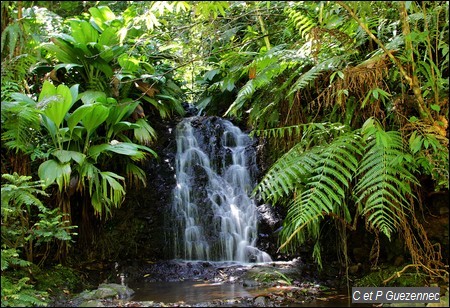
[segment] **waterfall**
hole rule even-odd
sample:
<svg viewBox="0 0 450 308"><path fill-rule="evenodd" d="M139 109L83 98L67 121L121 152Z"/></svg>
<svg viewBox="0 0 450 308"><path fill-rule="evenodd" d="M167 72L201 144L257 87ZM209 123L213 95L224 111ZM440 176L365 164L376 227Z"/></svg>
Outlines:
<svg viewBox="0 0 450 308"><path fill-rule="evenodd" d="M255 185L256 154L252 144L252 139L229 121L216 117L193 117L185 119L177 125L176 132L177 151L176 158L176 186L173 191L173 205L172 209L176 224L175 245L176 258L191 260L228 261L251 262L268 262L272 260L268 254L256 248L258 218L256 205L250 195Z"/></svg>

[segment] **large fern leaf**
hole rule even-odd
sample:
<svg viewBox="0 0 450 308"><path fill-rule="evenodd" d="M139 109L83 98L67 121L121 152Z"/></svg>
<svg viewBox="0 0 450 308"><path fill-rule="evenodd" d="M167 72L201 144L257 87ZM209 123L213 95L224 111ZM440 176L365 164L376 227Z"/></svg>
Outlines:
<svg viewBox="0 0 450 308"><path fill-rule="evenodd" d="M361 215L365 216L373 228L378 230L385 234L388 238L398 229L404 216L408 214L409 209L407 196L411 194L411 183L418 184L417 180L405 167L407 155L404 151L403 141L400 132L394 131L385 132L373 119L369 119L363 128L364 138L368 141L365 150L365 154L360 163L357 174L360 178L354 190L354 192L357 198L356 202L360 208Z"/></svg>
<svg viewBox="0 0 450 308"><path fill-rule="evenodd" d="M236 115L246 102L251 99L254 93L258 90L270 86L276 77L283 73L284 70L288 67L287 63L280 60L283 57L285 45L284 44L276 46L267 52L259 56L244 68L245 73L252 67L256 69L256 77L247 81L247 83L240 89L236 98L225 113L224 116L231 114Z"/></svg>
<svg viewBox="0 0 450 308"><path fill-rule="evenodd" d="M263 199L277 202L280 198L288 196L291 194L302 185L302 180L310 174L315 166L318 156L317 151L304 151L304 144L299 143L285 154L274 164L263 178L255 189Z"/></svg>
<svg viewBox="0 0 450 308"><path fill-rule="evenodd" d="M316 22L310 17L306 15L299 11L291 10L289 12L289 17L291 21L297 30L298 30L301 37L308 40L310 39L311 32L310 32L313 28L317 26Z"/></svg>
<svg viewBox="0 0 450 308"><path fill-rule="evenodd" d="M337 56L328 59L316 65L306 72L300 75L300 76L296 81L291 87L290 90L289 95L292 95L298 91L308 86L312 82L322 75L323 72L328 71L335 70L341 66L343 62L343 56Z"/></svg>
<svg viewBox="0 0 450 308"><path fill-rule="evenodd" d="M39 129L39 113L35 107L27 101L18 101L14 102L2 102L2 120L3 124L2 131L2 139L7 147L17 152L21 151L25 153L30 153L33 148L32 142L33 136Z"/></svg>
<svg viewBox="0 0 450 308"><path fill-rule="evenodd" d="M325 213L337 212L338 208L343 205L347 190L358 167L358 161L357 156L361 155L361 151L358 134L351 132L341 136L326 146L320 146L320 154L318 155L315 167L305 186L305 190L301 193L301 198L294 200L291 206L299 209L299 215L294 225L301 225L308 222Z"/></svg>

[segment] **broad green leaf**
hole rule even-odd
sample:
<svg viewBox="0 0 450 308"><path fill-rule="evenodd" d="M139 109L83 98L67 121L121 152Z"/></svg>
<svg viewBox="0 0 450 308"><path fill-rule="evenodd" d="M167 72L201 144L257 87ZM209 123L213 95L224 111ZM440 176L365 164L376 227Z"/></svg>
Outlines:
<svg viewBox="0 0 450 308"><path fill-rule="evenodd" d="M76 84L71 87L70 86L70 90L72 101L72 106L78 99L78 94L79 84Z"/></svg>
<svg viewBox="0 0 450 308"><path fill-rule="evenodd" d="M109 27L108 29L107 27L99 37L98 42L99 44L105 46L112 47L115 45L119 44L119 39L115 30L114 29Z"/></svg>
<svg viewBox="0 0 450 308"><path fill-rule="evenodd" d="M123 70L124 70L129 73L133 73L136 72L139 67L139 60L128 55L124 53L120 57L119 55L118 61Z"/></svg>
<svg viewBox="0 0 450 308"><path fill-rule="evenodd" d="M50 52L50 54L54 54L56 58L60 61L64 63L73 65L77 65L79 61L76 54L75 49L67 43L57 38L55 38L53 43L48 43L42 44L42 48Z"/></svg>
<svg viewBox="0 0 450 308"><path fill-rule="evenodd" d="M106 22L110 21L116 18L115 14L111 11L109 7L105 6L101 6L97 7L93 7L89 8L89 12L93 16L91 17L95 23L101 30L106 30L107 26Z"/></svg>
<svg viewBox="0 0 450 308"><path fill-rule="evenodd" d="M66 86L62 84L55 88L55 86L48 81L45 81L41 92L38 100L40 105L43 110L43 114L53 121L56 127L60 127L61 124L74 102L72 98L72 94L70 89Z"/></svg>
<svg viewBox="0 0 450 308"><path fill-rule="evenodd" d="M435 104L431 104L430 107L431 109L435 111L440 112L440 106Z"/></svg>
<svg viewBox="0 0 450 308"><path fill-rule="evenodd" d="M125 155L137 160L144 158L144 152L141 150L149 152L157 158L157 154L151 149L145 146L132 143L122 142L111 144L103 144L91 146L88 151L89 154L92 158L97 159L98 155L106 151L114 152L115 153Z"/></svg>
<svg viewBox="0 0 450 308"><path fill-rule="evenodd" d="M58 185L60 193L64 187L67 187L70 181L71 168L69 163L62 164L54 160L47 160L40 165L38 170L38 174L39 178L43 181L43 185L44 189L56 181Z"/></svg>
<svg viewBox="0 0 450 308"><path fill-rule="evenodd" d="M87 54L92 55L90 51L87 49L87 45L92 42L96 43L98 40L99 34L97 30L88 22L84 20L71 20L70 23L72 31L72 35L75 40L78 44L77 47L81 48Z"/></svg>
<svg viewBox="0 0 450 308"><path fill-rule="evenodd" d="M92 110L88 113L83 116L82 120L82 124L86 129L89 135L100 125L107 119L109 112L109 108L100 104L92 104L94 105L90 105Z"/></svg>
<svg viewBox="0 0 450 308"><path fill-rule="evenodd" d="M101 91L88 90L79 94L79 98L82 100L83 104L87 105L92 104L99 101L101 102L106 101L107 95L106 97L106 93Z"/></svg>
<svg viewBox="0 0 450 308"><path fill-rule="evenodd" d="M75 151L59 150L52 152L52 154L56 157L57 157L60 162L63 163L67 163L71 161L72 159L79 164L82 164L85 158L85 156L83 153Z"/></svg>
<svg viewBox="0 0 450 308"><path fill-rule="evenodd" d="M62 64L55 65L54 70L56 71L60 69L60 68L64 68L68 73L73 67L83 67L82 65L74 63L60 63Z"/></svg>
<svg viewBox="0 0 450 308"><path fill-rule="evenodd" d="M409 140L410 149L413 154L414 154L421 150L422 146L423 140L422 136L417 136L417 133L418 132L414 131L411 136Z"/></svg>
<svg viewBox="0 0 450 308"><path fill-rule="evenodd" d="M107 78L111 78L114 74L112 67L104 60L101 58L99 58L95 61L97 62L92 63L92 66L98 69L103 72L106 76Z"/></svg>
<svg viewBox="0 0 450 308"><path fill-rule="evenodd" d="M118 104L111 108L106 123L111 126L114 125L132 114L132 113L136 108L139 103L139 101L135 101L137 102L128 103L124 103Z"/></svg>
<svg viewBox="0 0 450 308"><path fill-rule="evenodd" d="M126 130L134 129L138 129L141 127L138 124L125 121L120 121L112 126L111 131L116 135L120 132Z"/></svg>
<svg viewBox="0 0 450 308"><path fill-rule="evenodd" d="M103 152L107 151L109 149L110 145L111 144L102 144L98 145L90 146L88 150L88 155L94 159L95 160L97 160L98 156Z"/></svg>
<svg viewBox="0 0 450 308"><path fill-rule="evenodd" d="M69 117L67 121L70 131L73 131L74 127L89 113L91 112L93 108L92 105L84 105L79 107L78 107Z"/></svg>

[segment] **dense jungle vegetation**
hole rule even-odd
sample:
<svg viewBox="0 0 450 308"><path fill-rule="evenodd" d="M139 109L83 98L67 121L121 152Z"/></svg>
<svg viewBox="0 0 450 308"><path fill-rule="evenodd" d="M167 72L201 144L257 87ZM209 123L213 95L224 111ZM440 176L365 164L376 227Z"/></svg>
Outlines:
<svg viewBox="0 0 450 308"><path fill-rule="evenodd" d="M432 279L448 283L448 242L440 243L430 240L421 217L428 212L430 196L448 195L449 181L448 120L449 62L449 13L446 1L139 1L1 1L1 155L2 171L1 206L1 285L2 306L45 305L50 293L33 287L38 270L50 265L63 264L75 254L78 242L89 235L81 227L91 219L106 221L123 203L130 189L148 184L142 165L159 157L153 146L159 139L154 123L184 115L186 104L194 104L200 114L226 117L250 131L264 146L269 166L254 191L255 197L287 210L279 245L282 251L295 252L304 242L313 243L311 252L320 270L322 266L322 253L328 248L321 235L322 225L327 224L335 230L339 242L341 262L347 263L349 233L359 228L373 239L369 260L371 267L377 267L381 243L401 239L410 257L408 265Z"/></svg>

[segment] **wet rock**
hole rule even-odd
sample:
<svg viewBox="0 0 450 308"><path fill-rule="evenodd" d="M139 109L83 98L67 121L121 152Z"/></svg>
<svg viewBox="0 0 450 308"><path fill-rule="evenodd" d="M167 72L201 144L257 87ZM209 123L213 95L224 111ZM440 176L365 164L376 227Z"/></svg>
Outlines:
<svg viewBox="0 0 450 308"><path fill-rule="evenodd" d="M134 291L128 287L118 284L111 283L109 284L102 284L95 290L89 291L85 291L81 293L75 298L73 302L76 303L81 302L80 306L83 305L87 305L84 307L88 307L95 304L95 305L99 304L98 300L111 298L118 299L125 299L130 298ZM102 307L100 306L93 306L96 307Z"/></svg>
<svg viewBox="0 0 450 308"><path fill-rule="evenodd" d="M105 307L101 301L102 300L89 300L80 304L78 307Z"/></svg>
<svg viewBox="0 0 450 308"><path fill-rule="evenodd" d="M279 226L281 222L281 218L278 213L276 213L272 205L266 204L262 204L257 207L257 209L260 215L260 220L272 228L273 231L277 229Z"/></svg>
<svg viewBox="0 0 450 308"><path fill-rule="evenodd" d="M255 306L263 307L267 306L267 301L268 301L266 297L264 296L259 296L254 299L253 304Z"/></svg>

